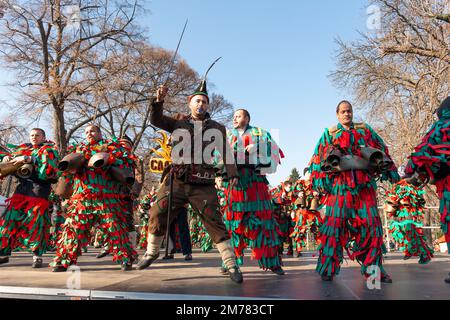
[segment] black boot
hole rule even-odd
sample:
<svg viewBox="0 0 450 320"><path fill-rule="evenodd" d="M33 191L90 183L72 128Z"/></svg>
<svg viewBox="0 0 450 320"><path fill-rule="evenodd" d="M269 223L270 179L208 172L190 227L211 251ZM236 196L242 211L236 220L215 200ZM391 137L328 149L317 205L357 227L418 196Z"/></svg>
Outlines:
<svg viewBox="0 0 450 320"><path fill-rule="evenodd" d="M285 274L284 270L280 267L276 267L269 269L274 273L278 275L285 275Z"/></svg>
<svg viewBox="0 0 450 320"><path fill-rule="evenodd" d="M243 276L238 266L236 266L229 269L228 268L228 273L231 280L236 283L242 283L243 281Z"/></svg>
<svg viewBox="0 0 450 320"><path fill-rule="evenodd" d="M121 268L122 271L131 271L132 269L132 262L127 262L129 263L122 263Z"/></svg>
<svg viewBox="0 0 450 320"><path fill-rule="evenodd" d="M382 274L380 280L383 283L391 283L393 282L391 277L387 274Z"/></svg>
<svg viewBox="0 0 450 320"><path fill-rule="evenodd" d="M107 250L103 250L99 252L96 256L97 260L98 259L108 256L106 255L109 255L109 251Z"/></svg>
<svg viewBox="0 0 450 320"><path fill-rule="evenodd" d="M43 264L43 261L41 257L33 257L32 269L33 268L42 268Z"/></svg>
<svg viewBox="0 0 450 320"><path fill-rule="evenodd" d="M444 279L445 282L450 284L450 277L448 277ZM449 275L450 275L450 274L449 273Z"/></svg>
<svg viewBox="0 0 450 320"><path fill-rule="evenodd" d="M58 263L58 264L53 267L52 272L66 272L67 270L67 268Z"/></svg>
<svg viewBox="0 0 450 320"><path fill-rule="evenodd" d="M155 255L145 254L138 264L136 268L137 270L141 270L146 268L150 266L159 256L159 253Z"/></svg>
<svg viewBox="0 0 450 320"><path fill-rule="evenodd" d="M4 264L9 262L9 256L2 256L4 257L0 257L0 264Z"/></svg>

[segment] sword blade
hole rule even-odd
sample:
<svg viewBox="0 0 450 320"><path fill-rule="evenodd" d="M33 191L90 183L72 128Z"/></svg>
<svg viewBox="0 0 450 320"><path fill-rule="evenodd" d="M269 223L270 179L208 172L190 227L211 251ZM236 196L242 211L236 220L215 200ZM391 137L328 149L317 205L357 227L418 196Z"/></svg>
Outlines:
<svg viewBox="0 0 450 320"><path fill-rule="evenodd" d="M176 49L172 58L171 64L169 69L167 78L164 83L164 85L166 85L170 78L170 74L174 65L177 54L183 37L184 35L185 30L188 23L188 19L187 18L183 28L182 32L177 45Z"/></svg>
<svg viewBox="0 0 450 320"><path fill-rule="evenodd" d="M217 62L223 57L220 57L216 59L210 66L207 70L203 78L205 81L208 73L211 69L216 63Z"/></svg>

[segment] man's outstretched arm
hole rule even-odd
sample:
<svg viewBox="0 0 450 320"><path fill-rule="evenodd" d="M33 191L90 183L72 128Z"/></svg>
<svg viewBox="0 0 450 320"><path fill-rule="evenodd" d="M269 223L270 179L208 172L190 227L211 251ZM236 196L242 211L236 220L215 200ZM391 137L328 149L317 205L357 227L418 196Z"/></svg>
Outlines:
<svg viewBox="0 0 450 320"><path fill-rule="evenodd" d="M175 130L176 126L176 120L163 114L163 107L164 99L167 94L167 88L163 86L160 86L157 91L156 98L153 99L151 103L152 108L151 109L150 120L151 124L158 128L162 129L171 133Z"/></svg>

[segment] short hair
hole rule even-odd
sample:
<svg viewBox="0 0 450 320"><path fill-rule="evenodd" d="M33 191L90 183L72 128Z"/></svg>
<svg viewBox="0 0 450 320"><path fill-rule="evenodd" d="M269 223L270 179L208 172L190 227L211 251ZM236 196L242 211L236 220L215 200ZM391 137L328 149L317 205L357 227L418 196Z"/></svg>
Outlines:
<svg viewBox="0 0 450 320"><path fill-rule="evenodd" d="M95 127L98 132L101 132L101 130L99 126L94 124L90 124L85 128L91 127Z"/></svg>
<svg viewBox="0 0 450 320"><path fill-rule="evenodd" d="M340 105L345 103L348 104L353 110L353 108L352 104L348 101L347 100L343 100L339 102L336 108L336 113L339 113Z"/></svg>
<svg viewBox="0 0 450 320"><path fill-rule="evenodd" d="M242 111L246 117L248 117L250 123L251 116L250 118L250 113L245 109L238 109L233 113L239 112L237 111Z"/></svg>
<svg viewBox="0 0 450 320"><path fill-rule="evenodd" d="M46 137L46 134L44 130L40 128L33 128L29 131L31 132L32 131L39 131L44 135L42 136Z"/></svg>

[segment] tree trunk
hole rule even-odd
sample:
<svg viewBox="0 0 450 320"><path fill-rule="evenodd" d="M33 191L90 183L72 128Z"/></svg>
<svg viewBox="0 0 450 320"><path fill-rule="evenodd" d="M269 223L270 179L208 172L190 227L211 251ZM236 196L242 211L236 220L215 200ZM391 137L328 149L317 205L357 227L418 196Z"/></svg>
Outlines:
<svg viewBox="0 0 450 320"><path fill-rule="evenodd" d="M54 131L55 141L57 145L59 152L61 156L65 155L67 148L66 132L64 118L64 106L54 106Z"/></svg>

